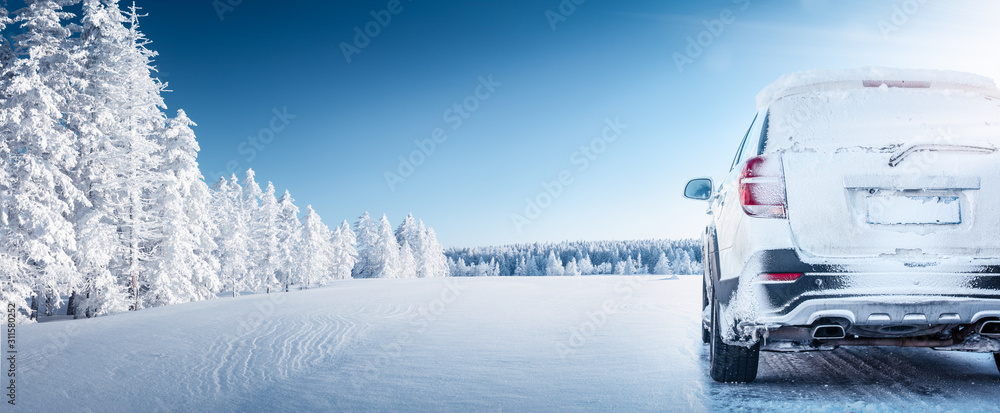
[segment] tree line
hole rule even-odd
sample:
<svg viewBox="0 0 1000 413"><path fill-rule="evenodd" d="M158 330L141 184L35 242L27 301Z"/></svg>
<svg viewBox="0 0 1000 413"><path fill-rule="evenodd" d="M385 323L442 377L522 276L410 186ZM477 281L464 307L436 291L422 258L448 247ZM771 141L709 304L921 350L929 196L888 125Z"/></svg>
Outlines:
<svg viewBox="0 0 1000 413"><path fill-rule="evenodd" d="M581 275L608 274L622 275L645 274L699 274L703 271L700 242L694 240L634 240L630 241L584 241L553 243L537 243L467 248L455 248L447 251L451 276L512 276Z"/></svg>

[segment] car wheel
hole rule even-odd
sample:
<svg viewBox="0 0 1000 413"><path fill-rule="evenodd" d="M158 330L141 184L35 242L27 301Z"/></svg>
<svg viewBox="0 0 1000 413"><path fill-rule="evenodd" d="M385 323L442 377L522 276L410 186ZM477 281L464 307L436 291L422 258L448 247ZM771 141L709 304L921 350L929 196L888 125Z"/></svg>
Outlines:
<svg viewBox="0 0 1000 413"><path fill-rule="evenodd" d="M757 374L760 350L760 341L749 347L728 345L722 341L721 323L719 319L719 301L712 299L711 326L712 330L710 348L710 375L716 382L737 383L748 383L753 381Z"/></svg>
<svg viewBox="0 0 1000 413"><path fill-rule="evenodd" d="M999 372L1000 370L1000 353L993 353L995 362Z"/></svg>

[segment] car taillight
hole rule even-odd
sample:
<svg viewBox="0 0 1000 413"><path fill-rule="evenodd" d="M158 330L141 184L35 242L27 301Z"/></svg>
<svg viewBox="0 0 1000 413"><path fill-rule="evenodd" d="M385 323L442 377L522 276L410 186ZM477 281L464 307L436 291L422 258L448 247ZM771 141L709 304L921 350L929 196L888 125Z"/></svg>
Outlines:
<svg viewBox="0 0 1000 413"><path fill-rule="evenodd" d="M739 180L739 192L741 204L746 214L753 217L770 218L786 218L785 186L779 157L762 155L750 159L746 162Z"/></svg>
<svg viewBox="0 0 1000 413"><path fill-rule="evenodd" d="M760 282L778 283L781 282L794 282L802 276L802 273L763 273L758 275L757 281Z"/></svg>

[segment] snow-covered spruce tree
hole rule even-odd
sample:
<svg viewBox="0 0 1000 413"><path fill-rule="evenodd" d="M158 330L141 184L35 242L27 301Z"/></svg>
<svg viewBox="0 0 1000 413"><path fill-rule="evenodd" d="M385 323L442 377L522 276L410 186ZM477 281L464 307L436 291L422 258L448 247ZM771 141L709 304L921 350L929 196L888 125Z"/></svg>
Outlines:
<svg viewBox="0 0 1000 413"><path fill-rule="evenodd" d="M517 276L527 276L527 268L526 259L523 255L517 259L515 268L512 275Z"/></svg>
<svg viewBox="0 0 1000 413"><path fill-rule="evenodd" d="M540 272L537 258L533 255L528 255L526 259L525 265L526 269L526 276L536 276L543 275L545 274Z"/></svg>
<svg viewBox="0 0 1000 413"><path fill-rule="evenodd" d="M0 84L9 79L8 74L8 69L12 67L16 60L16 56L14 53L13 48L8 39L6 31L7 26L13 22L7 9L0 4ZM6 100L6 95L0 87L0 105Z"/></svg>
<svg viewBox="0 0 1000 413"><path fill-rule="evenodd" d="M351 278L353 270L358 260L358 254L356 249L357 243L357 239L355 234L346 220L334 231L333 238L333 243L335 254L335 261L333 271L333 279L346 279Z"/></svg>
<svg viewBox="0 0 1000 413"><path fill-rule="evenodd" d="M277 221L279 245L278 256L279 270L276 275L281 286L287 292L291 284L297 282L301 268L300 247L302 240L302 225L298 218L299 210L287 189L278 201L279 211Z"/></svg>
<svg viewBox="0 0 1000 413"><path fill-rule="evenodd" d="M71 2L27 1L26 6L17 12L14 20L25 30L15 38L17 53L23 57L5 56L3 80L3 104L0 108L0 128L5 144L2 162L5 170L2 185L6 188L4 227L0 239L6 259L18 274L12 278L11 290L24 290L25 284L33 291L32 308L39 308L39 301L45 301L45 315L53 315L55 309L61 305L61 295L68 294L81 282L72 255L76 249L76 239L71 218L78 203L86 203L82 193L77 189L70 174L78 162L73 133L65 125L66 102L72 99L69 73L74 59L69 52L71 31L62 21L74 16L61 10L62 6Z"/></svg>
<svg viewBox="0 0 1000 413"><path fill-rule="evenodd" d="M491 258L489 262L483 261L476 265L476 276L498 276L500 271L498 263L495 258Z"/></svg>
<svg viewBox="0 0 1000 413"><path fill-rule="evenodd" d="M545 275L550 276L560 276L564 275L564 267L560 259L555 256L554 252L550 251L550 252L546 261L546 271Z"/></svg>
<svg viewBox="0 0 1000 413"><path fill-rule="evenodd" d="M408 240L404 239L399 255L400 270L399 275L400 278L417 278L417 262L412 249Z"/></svg>
<svg viewBox="0 0 1000 413"><path fill-rule="evenodd" d="M366 210L354 224L357 243L358 260L353 270L355 278L372 278L377 267L376 263L378 258L375 254L374 248L378 240L378 223L374 221Z"/></svg>
<svg viewBox="0 0 1000 413"><path fill-rule="evenodd" d="M395 235L397 242L402 246L406 242L414 243L418 238L423 235L419 233L418 227L416 221L411 213L406 216L401 224L396 228Z"/></svg>
<svg viewBox="0 0 1000 413"><path fill-rule="evenodd" d="M83 74L85 88L80 98L73 101L73 115L68 124L77 134L81 161L78 184L83 188L95 211L104 216L100 219L114 226L119 239L118 248L112 256L119 257L109 263L110 271L119 277L119 283L127 286L133 310L143 307L143 294L149 291L153 273L159 269L156 261L157 247L163 238L163 217L154 212L155 199L167 181L161 167L163 150L156 135L162 132L167 119L161 110L165 107L161 95L165 85L152 76L156 68L151 64L157 53L146 48L149 42L139 29L137 9L133 6L126 14L119 9L117 0L85 0L81 49L88 56Z"/></svg>
<svg viewBox="0 0 1000 413"><path fill-rule="evenodd" d="M321 218L313 209L311 205L307 205L307 211L303 220L303 241L302 245L303 267L301 278L300 288L308 288L316 284L323 285L331 278L331 273L336 261L335 251L331 240L332 234L328 227L322 222Z"/></svg>
<svg viewBox="0 0 1000 413"><path fill-rule="evenodd" d="M219 275L221 267L216 254L218 246L215 240L219 233L218 225L215 218L211 191L204 180L198 180L191 187L186 209L189 216L189 220L193 225L193 232L199 240L199 247L194 253L202 259L196 262L200 265L192 269L192 276L197 295L200 300L215 298L215 293L221 291L222 284Z"/></svg>
<svg viewBox="0 0 1000 413"><path fill-rule="evenodd" d="M661 252L658 259L653 271L654 274L663 275L669 275L673 274L671 264L665 253Z"/></svg>
<svg viewBox="0 0 1000 413"><path fill-rule="evenodd" d="M459 258L457 262L453 261L449 261L449 265L452 276L459 277L463 277L470 276L470 272L468 267L465 262L464 258Z"/></svg>
<svg viewBox="0 0 1000 413"><path fill-rule="evenodd" d="M275 193L275 187L269 181L261 197L261 203L254 220L253 236L256 240L257 251L255 264L260 282L267 292L281 288L277 278L277 273L281 265L280 260L281 254L280 249L278 220L280 209Z"/></svg>
<svg viewBox="0 0 1000 413"><path fill-rule="evenodd" d="M579 263L579 268L582 275L587 275L596 274L594 266L590 258L589 253L582 258Z"/></svg>
<svg viewBox="0 0 1000 413"><path fill-rule="evenodd" d="M564 274L568 276L576 276L583 275L579 268L575 257L572 257L566 265L565 269Z"/></svg>
<svg viewBox="0 0 1000 413"><path fill-rule="evenodd" d="M247 227L249 241L248 246L249 254L246 259L247 263L247 284L251 291L264 290L267 286L267 277L259 266L260 258L266 254L258 243L263 239L263 233L264 224L261 217L260 206L263 193L255 178L255 172L251 169L247 169L242 185L242 195L241 199L242 211Z"/></svg>
<svg viewBox="0 0 1000 413"><path fill-rule="evenodd" d="M643 254L639 253L635 261L635 268L633 274L641 275L644 274L648 274L648 267L645 266L642 261L642 255Z"/></svg>
<svg viewBox="0 0 1000 413"><path fill-rule="evenodd" d="M402 270L404 273L404 278L411 276L416 277L425 277L427 272L428 266L426 262L426 257L424 249L426 245L426 234L423 228L418 225L412 214L408 214L397 228L395 232L396 239L400 246L402 255L402 248L404 244L408 244L413 258L413 269L409 268L409 264L403 264Z"/></svg>
<svg viewBox="0 0 1000 413"><path fill-rule="evenodd" d="M0 303L6 308L7 303L13 303L18 309L23 310L27 309L27 302L25 298L31 294L31 283L25 268L12 249L8 236L9 214L11 203L12 178L9 172L13 155L7 139L0 139L0 275L2 283L0 287ZM4 8L0 6L0 114L7 113L8 95L7 90L11 74L10 69L15 61L15 57L7 37L6 28L12 21L9 16L9 12ZM28 318L23 314L18 317L19 323ZM5 136L7 136L5 130L0 130Z"/></svg>
<svg viewBox="0 0 1000 413"><path fill-rule="evenodd" d="M444 277L449 275L448 263L447 258L444 253L444 249L437 240L435 231L431 228L427 227L424 232L421 263L423 272L418 274L418 276L427 277ZM418 224L418 228L425 228L422 221Z"/></svg>
<svg viewBox="0 0 1000 413"><path fill-rule="evenodd" d="M678 254L678 258L673 264L673 269L675 274L684 275L694 273L691 268L692 264L692 261L687 251L682 251Z"/></svg>
<svg viewBox="0 0 1000 413"><path fill-rule="evenodd" d="M217 263L212 255L216 246L212 238L214 223L211 217L210 198L198 167L196 159L199 147L191 127L194 123L188 118L183 110L179 110L160 135L163 162L160 171L164 177L163 185L154 198L153 209L163 220L162 238L154 249L158 252L151 260L152 271L144 297L144 306L149 307L201 300L212 297L212 292L219 288Z"/></svg>
<svg viewBox="0 0 1000 413"><path fill-rule="evenodd" d="M231 290L235 298L240 292L250 290L248 279L250 244L248 222L243 204L242 188L238 182L237 178L234 173L228 181L223 178L215 185L216 195L216 211L215 215L219 218L218 257L220 264L220 277L224 290Z"/></svg>
<svg viewBox="0 0 1000 413"><path fill-rule="evenodd" d="M377 237L372 247L366 250L370 260L371 278L396 278L400 277L400 267L399 246L393 233L392 228L384 213L377 226Z"/></svg>

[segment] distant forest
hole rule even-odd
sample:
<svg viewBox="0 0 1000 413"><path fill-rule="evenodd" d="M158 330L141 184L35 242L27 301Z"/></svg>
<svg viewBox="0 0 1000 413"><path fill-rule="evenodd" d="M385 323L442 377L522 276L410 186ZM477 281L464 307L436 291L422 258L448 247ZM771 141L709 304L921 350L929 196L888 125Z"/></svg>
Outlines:
<svg viewBox="0 0 1000 413"><path fill-rule="evenodd" d="M450 276L512 276L578 275L609 274L627 275L636 274L698 274L703 271L700 241L692 239L680 240L655 239L651 240L612 241L584 241L553 243L539 243L467 248L451 248L444 253L449 259Z"/></svg>

